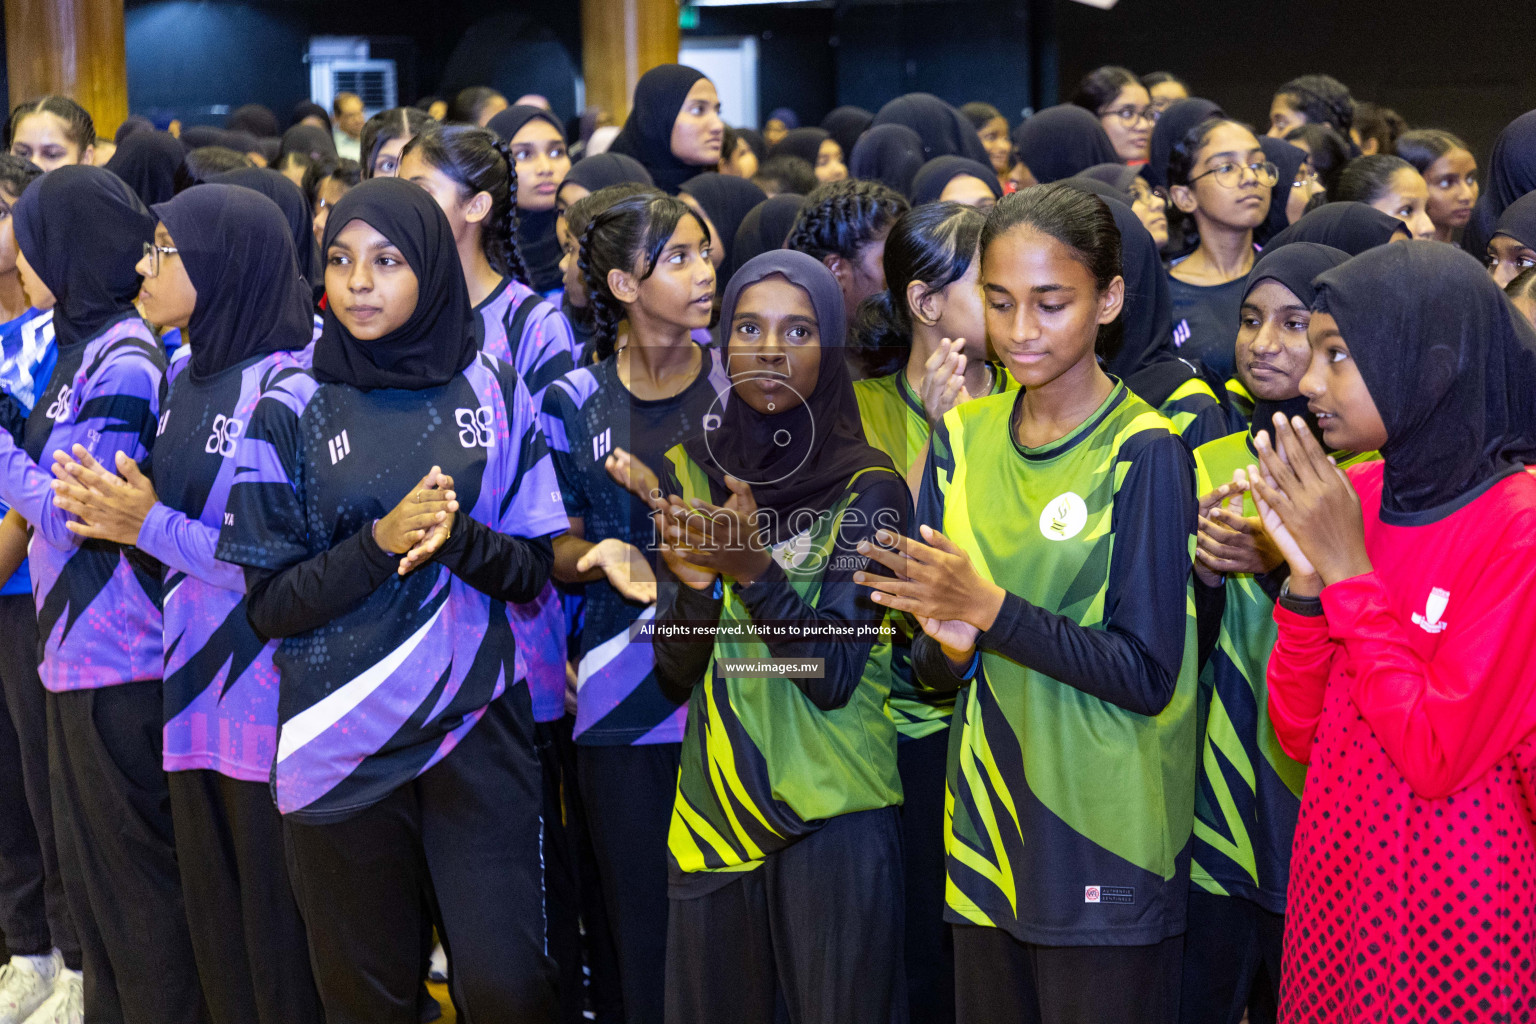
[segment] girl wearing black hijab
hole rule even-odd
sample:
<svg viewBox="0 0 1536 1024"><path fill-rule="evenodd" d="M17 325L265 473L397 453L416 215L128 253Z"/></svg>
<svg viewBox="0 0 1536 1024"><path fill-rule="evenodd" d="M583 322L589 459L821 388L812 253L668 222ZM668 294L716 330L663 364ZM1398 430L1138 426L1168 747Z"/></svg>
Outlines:
<svg viewBox="0 0 1536 1024"><path fill-rule="evenodd" d="M712 82L698 70L677 64L664 64L647 71L636 85L631 113L608 151L633 157L646 167L657 187L674 195L683 181L718 165L724 129L718 95Z"/></svg>
<svg viewBox="0 0 1536 1024"><path fill-rule="evenodd" d="M1479 259L1483 259L1497 221L1507 207L1522 196L1536 189L1536 109L1518 116L1502 130L1495 142L1486 173L1486 184L1477 201L1462 237L1462 248Z"/></svg>
<svg viewBox="0 0 1536 1024"><path fill-rule="evenodd" d="M138 132L124 139L105 167L123 180L147 207L170 199L174 193L176 172L185 157L186 149L178 139L166 133L151 130Z"/></svg>
<svg viewBox="0 0 1536 1024"><path fill-rule="evenodd" d="M1098 120L1092 113L1079 106L1067 104L1048 108L1033 115L1015 130L1015 145L1019 159L1027 166L1036 182L1043 184L1071 177L1094 165L1118 161L1118 156Z"/></svg>
<svg viewBox="0 0 1536 1024"><path fill-rule="evenodd" d="M843 351L842 296L832 272L804 253L777 251L749 260L727 287L722 313L733 392L716 426L670 450L656 480L628 452L614 451L608 471L646 498L662 532L658 626L694 627L688 638L655 644L658 679L690 702L670 838L671 871L666 994L668 1021L773 1022L777 998L787 1001L790 1019L821 1024L882 1024L906 1018L900 994L902 873L894 724L885 712L892 650L883 612L852 580L870 561L855 549L882 527L900 533L909 518L910 494L885 455L865 442ZM812 676L726 675L720 658L822 658L821 671Z"/></svg>
<svg viewBox="0 0 1536 1024"><path fill-rule="evenodd" d="M859 139L873 124L874 116L870 111L858 106L845 105L833 109L821 122L821 128L827 131L837 143L845 157L850 156Z"/></svg>
<svg viewBox="0 0 1536 1024"><path fill-rule="evenodd" d="M1330 202L1313 210L1272 238L1265 251L1273 251L1293 242L1302 241L1320 243L1357 256L1371 248L1389 243L1408 240L1410 236L1407 226L1397 218L1360 202Z"/></svg>
<svg viewBox="0 0 1536 1024"><path fill-rule="evenodd" d="M984 212L989 211L1003 194L996 175L989 167L964 157L948 156L934 159L925 164L913 181L911 201L914 206L937 201L956 202L974 206Z"/></svg>
<svg viewBox="0 0 1536 1024"><path fill-rule="evenodd" d="M1536 265L1536 191L1516 201L1507 208L1496 223L1494 233L1488 245L1486 260L1491 276L1501 288L1506 287L1520 274Z"/></svg>
<svg viewBox="0 0 1536 1024"><path fill-rule="evenodd" d="M812 168L817 181L822 183L843 180L848 177L845 150L827 131L821 128L808 127L792 129L769 150L769 158L789 155L805 160Z"/></svg>
<svg viewBox="0 0 1536 1024"><path fill-rule="evenodd" d="M1248 471L1260 517L1291 569L1274 614L1279 635L1267 667L1269 709L1281 750L1309 766L1292 851L1282 969L1282 1020L1367 1019L1380 1013L1385 992L1405 1019L1429 1020L1439 1007L1487 1003L1486 1015L1515 1019L1531 1010L1530 970L1523 958L1536 941L1529 893L1536 887L1535 818L1529 795L1536 784L1536 681L1531 618L1536 611L1536 480L1526 470L1536 453L1536 336L1474 259L1440 242L1415 240L1370 251L1318 276L1309 333L1313 357L1301 387L1323 431L1320 445L1300 418L1277 417L1256 442L1259 459ZM1381 452L1381 460L1341 470L1328 459L1324 447Z"/></svg>
<svg viewBox="0 0 1536 1024"><path fill-rule="evenodd" d="M730 260L723 269L731 278L748 261L764 253L784 247L788 236L806 202L806 198L789 192L771 198L755 206L743 220L730 247Z"/></svg>
<svg viewBox="0 0 1536 1024"><path fill-rule="evenodd" d="M985 147L968 119L953 107L938 97L928 93L910 93L890 101L876 114L873 125L900 124L910 128L922 138L924 161L947 155L964 156L986 166L991 162Z"/></svg>
<svg viewBox="0 0 1536 1024"><path fill-rule="evenodd" d="M312 228L312 216L306 199L301 189L280 173L269 168L247 168L225 173L216 178L216 183L240 186L261 193L274 202L282 212L293 236L299 272L311 290L315 303L323 292L324 286L323 278L324 270Z"/></svg>
<svg viewBox="0 0 1536 1024"><path fill-rule="evenodd" d="M849 164L850 175L856 179L879 182L904 196L910 195L914 178L925 162L922 138L911 129L902 124L880 124L871 128L862 136L852 152Z"/></svg>
<svg viewBox="0 0 1536 1024"><path fill-rule="evenodd" d="M1180 1018L1186 1024L1239 1024L1261 969L1268 980L1267 1005L1277 1002L1292 842L1306 767L1280 751L1268 714L1265 668L1277 634L1274 619L1275 598L1287 572L1282 556L1260 526L1252 499L1244 497L1248 466L1258 458L1253 435L1272 426L1274 413L1309 416L1299 385L1313 357L1307 336L1315 277L1349 260L1347 253L1314 243L1295 243L1265 254L1249 276L1236 339L1237 379L1248 399L1236 432L1195 449L1201 508L1195 566L1202 623L1220 623L1215 642L1202 669L1202 720L1205 724L1199 790L1208 797L1197 800ZM1341 465L1359 457L1334 452Z"/></svg>
<svg viewBox="0 0 1536 1024"><path fill-rule="evenodd" d="M760 189L750 181L713 172L706 172L683 183L679 191L679 198L703 218L712 238L711 257L718 269L730 261L730 246L747 215L767 198Z"/></svg>
<svg viewBox="0 0 1536 1024"><path fill-rule="evenodd" d="M561 277L559 269L560 247L556 229L558 189L572 167L561 126L549 111L538 107L515 105L493 117L488 127L501 138L510 152L517 181L516 191L518 245L534 291L558 306Z"/></svg>
<svg viewBox="0 0 1536 1024"><path fill-rule="evenodd" d="M1080 183L1099 194L1129 204L1160 251L1166 246L1169 238L1168 211L1170 203L1165 189L1155 187L1135 168L1120 163L1106 163L1089 168L1069 180ZM1107 192L1087 183L1089 181L1112 186L1113 191Z"/></svg>
<svg viewBox="0 0 1536 1024"><path fill-rule="evenodd" d="M612 152L585 157L571 166L558 187L556 194L556 209L562 212L580 199L603 188L624 183L637 183L654 187L654 182L642 164L630 157Z"/></svg>
<svg viewBox="0 0 1536 1024"><path fill-rule="evenodd" d="M1269 161L1277 166L1277 180L1272 192L1270 207L1266 220L1254 232L1255 243L1263 248L1281 231L1301 218L1313 196L1322 191L1318 175L1311 165L1308 153L1291 143L1265 135L1259 138L1260 145Z"/></svg>
<svg viewBox="0 0 1536 1024"><path fill-rule="evenodd" d="M477 351L475 325L450 223L430 194L405 180L381 178L363 182L338 204L325 232L327 312L312 371L274 382L257 406L237 454L240 480L232 489L216 557L245 567L249 621L261 635L282 640L274 659L282 685L272 791L283 817L288 859L327 1019L416 1024L424 891L432 891L453 967L452 993L461 1019L554 1021L553 969L547 957L540 838L541 785L529 691L508 669L517 657L506 604L533 599L547 581L551 535L566 528L557 485L527 390L512 367Z"/></svg>
<svg viewBox="0 0 1536 1024"><path fill-rule="evenodd" d="M278 644L257 634L248 619L241 570L214 557L236 468L233 456L263 389L308 368L312 297L298 271L290 225L272 200L234 184L213 184L191 189L152 210L159 219L153 250L140 261L140 306L153 322L185 330L191 352L174 379L157 430L161 453L147 477L126 454L105 466L86 453L62 460L57 504L80 520L81 536L136 547L166 567L164 604L164 765L169 786L177 856L196 961L215 1024L319 1024L323 1017L310 966L307 942L284 860L281 822L269 790L278 730L278 676L272 660Z"/></svg>
<svg viewBox="0 0 1536 1024"><path fill-rule="evenodd" d="M31 565L41 644L41 676L48 699L50 765L61 872L84 959L64 966L91 976L83 998L87 1018L133 1022L207 1019L187 929L162 760L160 566L121 544L84 539L55 499L48 471L58 451L88 454L112 467L118 453L143 461L154 442L165 366L162 347L132 305L141 285L135 266L154 234L155 221L124 182L103 168L67 165L42 177L24 192L11 217L19 247L18 270L32 305L53 308L58 357L50 382L25 419L9 396L0 405L0 496L35 528ZM54 993L59 1013L82 1000L78 974L65 973Z"/></svg>

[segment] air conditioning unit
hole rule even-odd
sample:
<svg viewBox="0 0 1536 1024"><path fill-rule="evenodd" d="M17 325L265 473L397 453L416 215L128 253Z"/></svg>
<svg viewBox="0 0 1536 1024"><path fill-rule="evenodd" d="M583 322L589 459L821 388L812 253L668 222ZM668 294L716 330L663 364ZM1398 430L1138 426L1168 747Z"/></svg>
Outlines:
<svg viewBox="0 0 1536 1024"><path fill-rule="evenodd" d="M333 108L335 95L351 91L361 97L367 115L398 106L396 67L395 60L370 58L368 40L363 37L325 37L312 37L307 58L310 68L311 100L329 110Z"/></svg>

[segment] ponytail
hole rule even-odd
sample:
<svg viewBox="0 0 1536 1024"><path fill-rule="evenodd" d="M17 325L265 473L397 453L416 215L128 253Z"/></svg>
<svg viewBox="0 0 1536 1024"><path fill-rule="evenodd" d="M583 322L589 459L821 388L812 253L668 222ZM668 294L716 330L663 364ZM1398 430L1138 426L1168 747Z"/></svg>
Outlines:
<svg viewBox="0 0 1536 1024"><path fill-rule="evenodd" d="M518 220L516 200L517 178L510 148L491 131L470 125L450 124L428 126L408 144L404 152L419 154L424 161L453 180L459 187L460 201L466 201L478 192L485 192L492 198L491 210L481 226L481 248L494 270L531 288L532 283L517 243Z"/></svg>
<svg viewBox="0 0 1536 1024"><path fill-rule="evenodd" d="M708 240L710 229L693 210L676 198L653 188L617 201L595 213L581 234L578 263L588 295L589 308L594 328L593 342L598 361L614 354L622 304L612 292L608 282L608 274L615 269L635 273L642 282L651 276L667 243L684 217L693 217Z"/></svg>

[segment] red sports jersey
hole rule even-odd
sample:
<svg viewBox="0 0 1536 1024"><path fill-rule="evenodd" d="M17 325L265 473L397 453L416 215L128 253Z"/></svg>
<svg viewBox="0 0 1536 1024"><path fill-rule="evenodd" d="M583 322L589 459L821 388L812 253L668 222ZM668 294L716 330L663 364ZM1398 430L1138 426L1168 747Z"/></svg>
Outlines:
<svg viewBox="0 0 1536 1024"><path fill-rule="evenodd" d="M1325 588L1322 618L1276 608L1279 637L1268 667L1270 713L1282 745L1293 757L1310 763L1293 851L1284 952L1282 1019L1288 1022L1536 1021L1536 480L1524 472L1503 479L1459 509L1424 525L1388 525L1380 519L1383 464L1378 461L1349 471L1362 500L1366 544L1375 571Z"/></svg>

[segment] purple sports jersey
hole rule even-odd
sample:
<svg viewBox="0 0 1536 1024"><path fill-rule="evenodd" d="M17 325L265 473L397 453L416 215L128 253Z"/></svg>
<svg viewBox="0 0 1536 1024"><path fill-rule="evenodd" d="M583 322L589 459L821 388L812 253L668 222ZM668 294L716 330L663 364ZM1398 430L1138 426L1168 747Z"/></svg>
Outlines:
<svg viewBox="0 0 1536 1024"><path fill-rule="evenodd" d="M576 348L569 325L559 310L525 285L509 277L475 308L481 319L481 350L513 366L528 388L536 409L541 407L544 392L551 383L575 367ZM533 601L511 606L512 627L517 640L517 677L529 681L535 720L544 722L557 720L565 715L566 663L565 617L558 593L551 582Z"/></svg>
<svg viewBox="0 0 1536 1024"><path fill-rule="evenodd" d="M258 636L247 618L244 575L241 568L214 557L236 468L234 454L262 392L309 367L312 349L299 352L278 352L229 368L205 382L193 380L190 374L175 374L159 425L156 446L165 456L152 462L151 474L159 501L144 520L137 546L164 564L164 766L167 771L206 769L243 781L267 782L276 749L279 685L273 658L277 645Z"/></svg>
<svg viewBox="0 0 1536 1024"><path fill-rule="evenodd" d="M446 385L420 390L360 390L298 373L275 385L259 402L236 454L237 470L216 555L223 560L264 569L281 569L314 559L386 515L434 464L452 477L462 513L500 533L537 538L560 532L567 526L554 473L526 388L511 367L484 354ZM273 778L279 811L303 821L327 822L366 808L431 767L452 750L507 687L514 643L505 605L471 587L441 564L432 561L403 577L394 574L368 596L321 627L282 640L274 660L281 677L278 747Z"/></svg>
<svg viewBox="0 0 1536 1024"><path fill-rule="evenodd" d="M83 539L65 527L70 517L54 505L51 469L54 453L80 443L105 467L114 467L118 450L142 462L152 445L161 401L165 361L160 344L142 320L130 316L89 341L60 348L53 375L22 427L13 413L1 417L8 428L0 433L0 496L35 527L29 550L41 648L41 678L47 690L62 692L161 678L160 566L147 555L118 544Z"/></svg>

